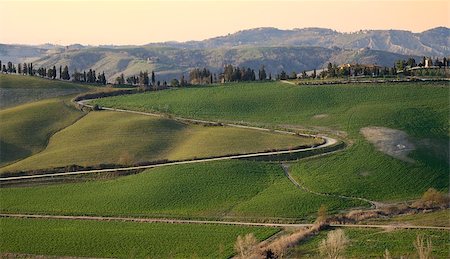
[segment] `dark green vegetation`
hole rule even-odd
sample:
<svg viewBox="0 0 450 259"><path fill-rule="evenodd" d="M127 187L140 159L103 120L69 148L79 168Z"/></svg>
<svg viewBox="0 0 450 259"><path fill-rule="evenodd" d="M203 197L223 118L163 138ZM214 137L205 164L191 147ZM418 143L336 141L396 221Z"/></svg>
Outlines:
<svg viewBox="0 0 450 259"><path fill-rule="evenodd" d="M0 189L0 198L2 202L1 211L9 213L33 213L79 215L116 215L158 217L207 217L211 218L240 217L263 219L270 217L287 218L308 218L317 211L321 204L326 204L330 211L366 204L331 198L325 198L300 191L285 177L279 165L245 161L225 161L188 165L182 165L159 168L148 170L141 174L128 176L112 180L35 187L9 188Z"/></svg>
<svg viewBox="0 0 450 259"><path fill-rule="evenodd" d="M449 181L447 156L449 136L448 122L449 104L449 88L443 83L437 84L412 83L344 85L304 87L278 83L249 83L247 84L232 84L215 87L205 87L107 98L96 101L99 105L149 111L169 112L180 116L218 120L238 121L306 127L314 130L345 131L353 144L348 150L325 158L310 159L292 167L294 177L314 191L360 196L380 200L405 199L416 198L430 187L447 191ZM409 155L416 161L413 163L403 162L378 151L360 135L360 129L369 126L382 126L405 131L418 148Z"/></svg>
<svg viewBox="0 0 450 259"><path fill-rule="evenodd" d="M174 257L179 258L200 257L229 258L233 253L233 247L236 236L248 233L254 233L258 240L263 240L277 232L276 228L231 226L219 225L196 225L156 223L115 222L97 221L26 219L16 219L0 218L0 251L5 252L44 255L128 258L163 258Z"/></svg>
<svg viewBox="0 0 450 259"><path fill-rule="evenodd" d="M24 103L33 102L44 99L73 94L86 91L89 87L57 80L48 80L35 77L0 74L0 108L4 108L19 105Z"/></svg>
<svg viewBox="0 0 450 259"><path fill-rule="evenodd" d="M387 248L393 258L398 258L401 256L407 256L408 258L417 256L413 243L416 239L416 235L422 235L426 238L430 238L433 245L433 258L448 258L450 247L449 239L450 235L449 231L431 230L399 230L361 229L356 229L346 228L345 232L350 241L345 254L345 258L382 258ZM316 258L319 256L318 245L320 241L326 237L328 231L322 231L320 234L300 244L292 250L292 255L304 258Z"/></svg>

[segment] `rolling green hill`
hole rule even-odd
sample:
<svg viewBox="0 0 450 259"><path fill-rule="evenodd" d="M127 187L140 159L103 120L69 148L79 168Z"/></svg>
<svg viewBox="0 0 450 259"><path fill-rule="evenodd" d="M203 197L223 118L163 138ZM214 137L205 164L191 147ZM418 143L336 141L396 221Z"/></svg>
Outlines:
<svg viewBox="0 0 450 259"><path fill-rule="evenodd" d="M11 108L0 110L0 166L1 166L37 153L45 148L51 135L63 128L69 126L85 114L77 110L69 104L70 98L48 99L36 102L21 105Z"/></svg>
<svg viewBox="0 0 450 259"><path fill-rule="evenodd" d="M192 125L183 124L172 120L134 114L128 114L116 112L104 111L100 112L91 112L79 121L54 135L44 151L1 169L2 172L11 171L50 168L75 164L86 166L108 163L123 164L131 164L144 161L153 161L166 159L177 160L242 153L250 153L276 149L287 149L303 145L311 145L320 141L312 138L285 135L239 128ZM4 131L13 132L12 128L18 125L14 124ZM32 110L40 114L39 107L33 106ZM16 131L17 137L25 133ZM35 141L34 136L32 140L22 139L27 142ZM46 125L46 121L40 121L41 125ZM18 114L14 109L10 114Z"/></svg>
<svg viewBox="0 0 450 259"><path fill-rule="evenodd" d="M163 112L167 111L180 116L215 120L240 121L255 123L278 124L321 131L325 130L345 132L353 144L348 150L325 158L310 159L302 162L293 167L293 176L316 191L355 195L373 199L388 200L408 199L417 197L429 187L434 187L441 190L448 190L449 176L448 154L449 128L448 120L449 106L449 87L445 84L412 83L317 86L309 87L294 86L281 83L247 83L242 84L229 84L221 86L185 89L107 98L95 102L102 106L123 108L148 111L158 111L159 107L164 107ZM360 134L361 127L381 126L404 131L417 148L408 155L416 162L405 162L394 158L379 151Z"/></svg>
<svg viewBox="0 0 450 259"><path fill-rule="evenodd" d="M300 219L311 219L321 204L326 204L330 211L335 211L356 206L368 206L365 203L315 195L298 190L284 175L280 165L247 161L237 161L233 160L198 164L169 166L151 169L139 174L122 177L113 180L84 182L80 183L18 188L0 188L0 197L2 201L1 212L6 213L34 213L74 215L112 215L158 217L246 218L255 219L264 219L274 217Z"/></svg>
<svg viewBox="0 0 450 259"><path fill-rule="evenodd" d="M90 87L72 83L70 82L65 82L57 80L44 79L37 77L13 75L0 74L0 108L2 109L11 107L26 103L33 102L45 99L74 94L86 91L90 89Z"/></svg>
<svg viewBox="0 0 450 259"><path fill-rule="evenodd" d="M258 240L264 240L278 231L274 228L262 227L250 227L215 225L199 225L156 223L89 221L76 220L72 221L35 219L18 219L0 218L0 233L2 237L0 241L0 252L5 253L32 254L36 255L57 256L132 258L180 258L201 257L228 258L234 254L233 245L238 235L244 235L252 232Z"/></svg>

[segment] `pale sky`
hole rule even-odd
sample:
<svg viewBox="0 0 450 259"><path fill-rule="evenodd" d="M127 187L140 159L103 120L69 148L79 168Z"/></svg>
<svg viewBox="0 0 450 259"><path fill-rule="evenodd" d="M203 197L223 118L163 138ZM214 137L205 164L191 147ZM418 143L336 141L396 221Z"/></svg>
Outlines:
<svg viewBox="0 0 450 259"><path fill-rule="evenodd" d="M343 32L357 31L361 29L400 29L418 32L439 26L450 27L450 0L422 0L418 1L396 0L347 0L343 1L333 0L324 1L320 0L260 1L256 0L244 1L233 0L225 1L176 1L172 0L160 1L151 0L129 1L90 1L86 0L72 1L46 1L0 0L0 43L40 44L49 43L66 45L76 43L96 45L103 44L123 45L128 44L139 45L153 42L199 40L235 32L240 30L261 27L276 27L282 29L288 29L310 27L321 27L334 29Z"/></svg>

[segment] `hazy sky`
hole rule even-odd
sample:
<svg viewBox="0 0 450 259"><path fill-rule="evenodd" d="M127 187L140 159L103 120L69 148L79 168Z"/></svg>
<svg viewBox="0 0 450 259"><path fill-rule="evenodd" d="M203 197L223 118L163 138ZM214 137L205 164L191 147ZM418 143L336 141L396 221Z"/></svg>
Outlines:
<svg viewBox="0 0 450 259"><path fill-rule="evenodd" d="M30 44L53 43L66 45L74 43L91 44L95 45L102 44L145 44L150 42L198 40L223 35L245 29L260 27L274 27L285 29L312 27L325 27L344 32L355 31L362 29L401 29L419 32L433 27L442 26L450 27L450 1L446 0L437 1L429 0L412 1L400 0L381 1L363 0L339 1L335 0L319 1L292 0L288 1L236 1L175 1L171 0L161 1L146 0L136 1L90 1L86 0L72 1L24 1L20 0L10 1L0 0L0 43L15 43Z"/></svg>

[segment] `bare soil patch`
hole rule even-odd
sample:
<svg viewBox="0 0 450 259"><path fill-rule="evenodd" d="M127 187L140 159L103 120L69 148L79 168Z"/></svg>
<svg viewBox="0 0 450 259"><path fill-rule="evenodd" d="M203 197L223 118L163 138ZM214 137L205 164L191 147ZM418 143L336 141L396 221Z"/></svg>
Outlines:
<svg viewBox="0 0 450 259"><path fill-rule="evenodd" d="M313 118L316 119L326 118L330 115L326 114L316 114L318 115L314 115Z"/></svg>
<svg viewBox="0 0 450 259"><path fill-rule="evenodd" d="M415 146L410 140L408 135L404 131L389 128L381 127L365 127L360 130L361 134L380 151L388 155L403 161L414 163L415 161L407 156L411 151L415 150Z"/></svg>

